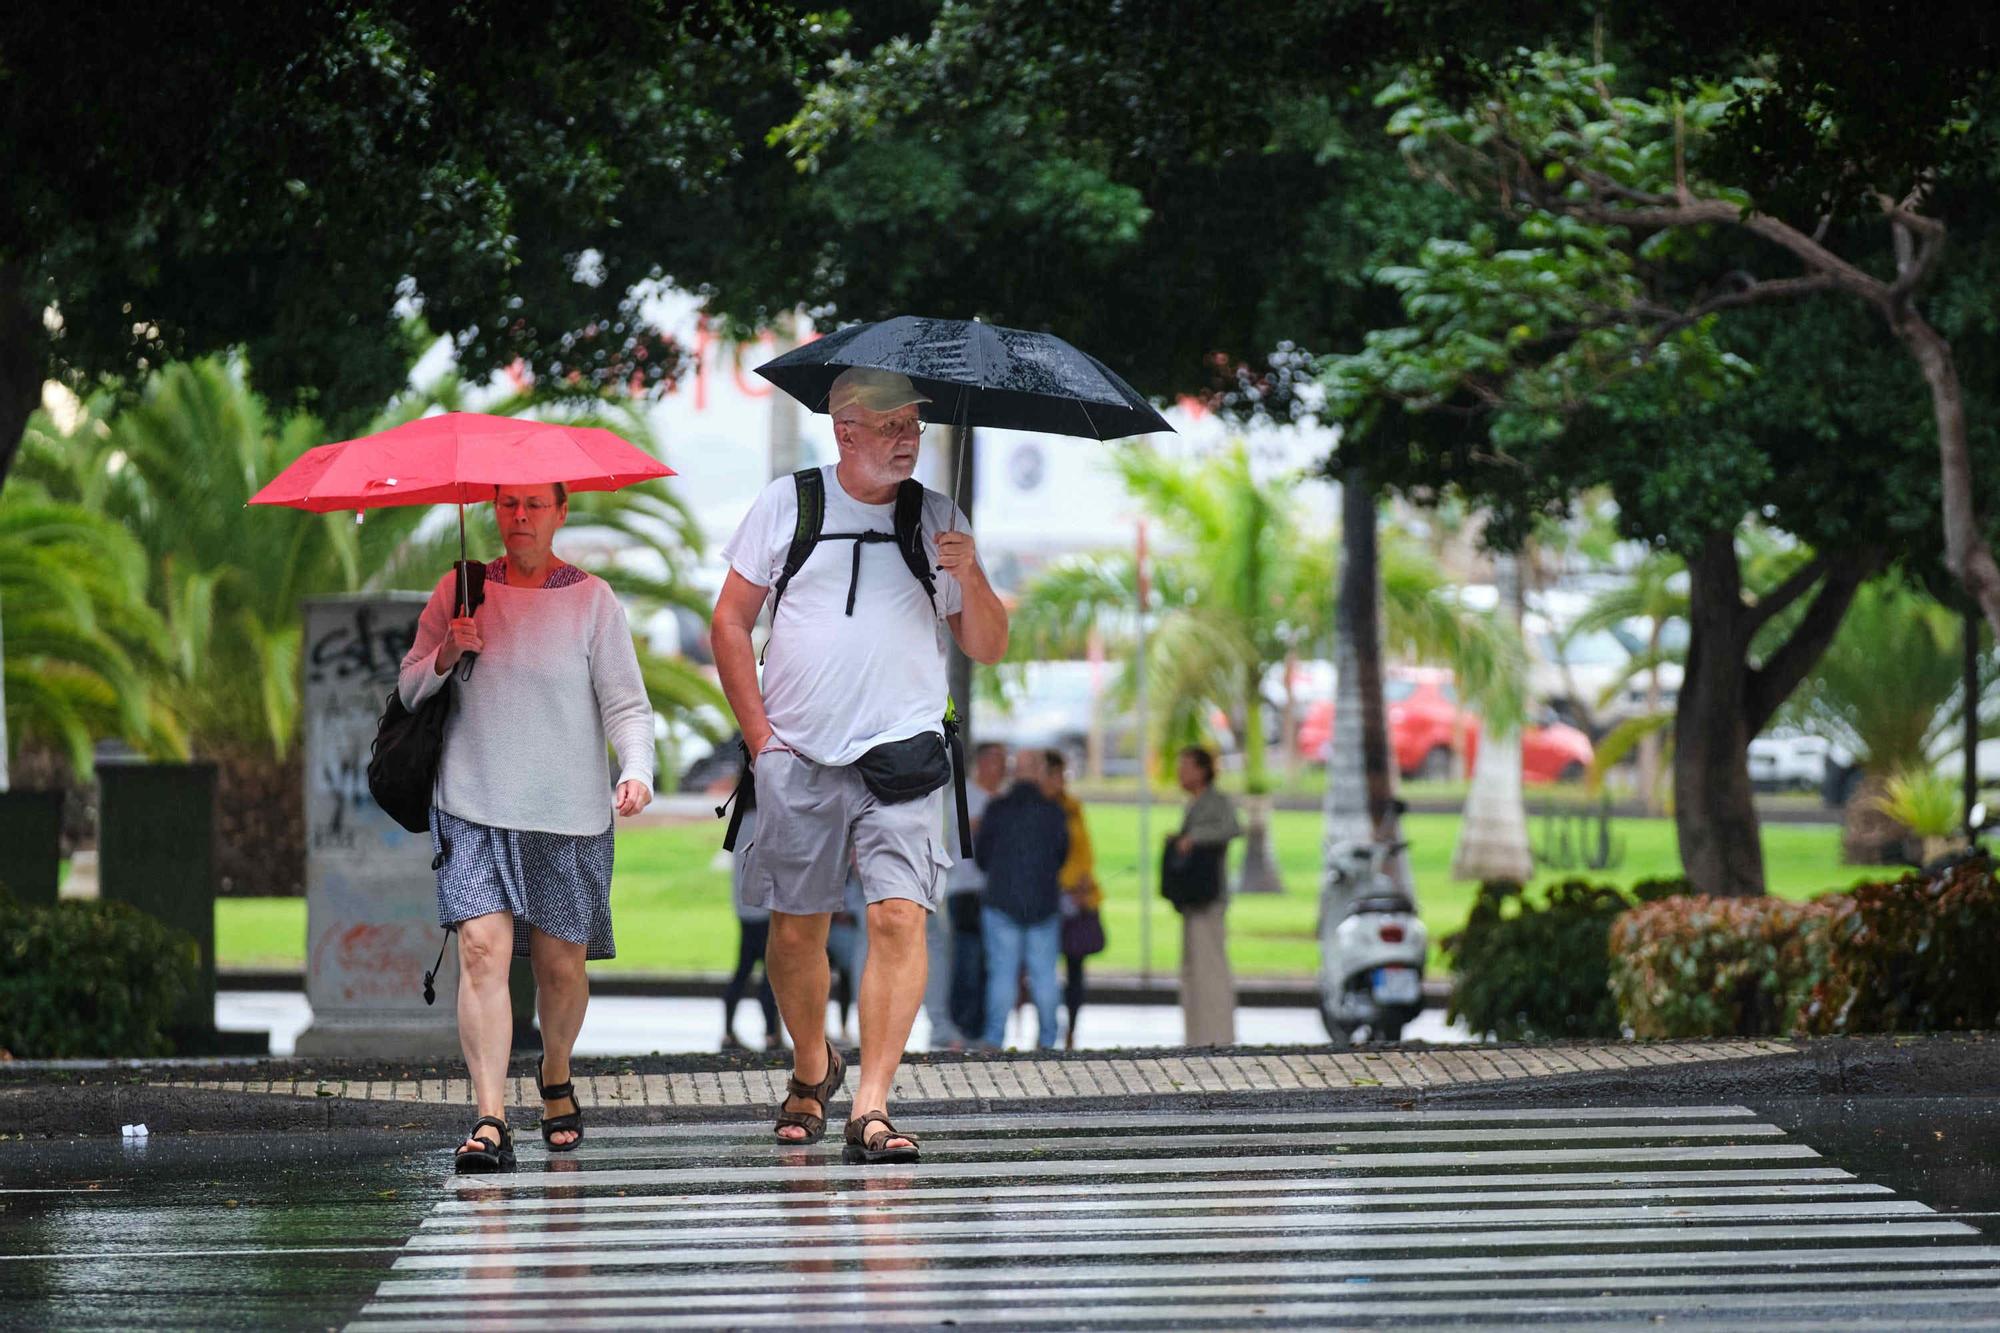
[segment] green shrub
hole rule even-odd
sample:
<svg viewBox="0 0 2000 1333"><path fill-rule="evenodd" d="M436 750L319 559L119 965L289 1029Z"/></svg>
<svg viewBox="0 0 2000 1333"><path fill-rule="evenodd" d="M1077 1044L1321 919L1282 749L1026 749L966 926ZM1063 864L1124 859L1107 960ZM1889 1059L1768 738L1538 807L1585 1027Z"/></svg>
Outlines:
<svg viewBox="0 0 2000 1333"><path fill-rule="evenodd" d="M1610 986L1622 1022L1639 1038L1672 1038L1735 1035L1774 1035L1795 1030L1816 986L1827 977L1828 923L1845 908L1839 894L1804 903L1765 898L1669 897L1639 907L1618 920L1610 932Z"/></svg>
<svg viewBox="0 0 2000 1333"><path fill-rule="evenodd" d="M1614 920L1632 906L1632 900L1616 889L1573 879L1547 888L1540 906L1526 898L1519 884L1495 882L1482 885L1464 930L1442 942L1455 974L1450 1018L1464 1020L1475 1032L1495 1034L1504 1039L1605 1037L1619 1035L1618 1015L1609 991L1608 935Z"/></svg>
<svg viewBox="0 0 2000 1333"><path fill-rule="evenodd" d="M1859 885L1842 897L1843 909L1829 922L1829 963L1803 1014L1802 1029L1812 1032L1917 1032L2000 1027L2000 971L1992 957L1993 942L2000 937L2000 887L1990 858L1971 858L1929 879L1913 874L1897 882Z"/></svg>
<svg viewBox="0 0 2000 1333"><path fill-rule="evenodd" d="M26 908L0 897L0 1048L22 1058L149 1057L173 1053L164 1029L199 983L199 948L191 937L164 925L125 903L65 900L47 908Z"/></svg>

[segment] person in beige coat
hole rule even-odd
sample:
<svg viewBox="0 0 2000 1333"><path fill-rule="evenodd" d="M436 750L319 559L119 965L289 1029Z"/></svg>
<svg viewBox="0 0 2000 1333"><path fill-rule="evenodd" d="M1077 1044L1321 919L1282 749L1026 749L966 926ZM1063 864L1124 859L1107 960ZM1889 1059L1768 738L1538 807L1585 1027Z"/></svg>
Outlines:
<svg viewBox="0 0 2000 1333"><path fill-rule="evenodd" d="M1228 899L1226 880L1213 901L1183 911L1181 994L1187 1046L1231 1045L1235 1042L1233 982L1227 952L1226 914ZM1176 847L1183 857L1199 846L1223 847L1242 833L1237 814L1228 797L1214 787L1215 759L1205 748L1190 745L1179 754L1176 777L1189 798Z"/></svg>

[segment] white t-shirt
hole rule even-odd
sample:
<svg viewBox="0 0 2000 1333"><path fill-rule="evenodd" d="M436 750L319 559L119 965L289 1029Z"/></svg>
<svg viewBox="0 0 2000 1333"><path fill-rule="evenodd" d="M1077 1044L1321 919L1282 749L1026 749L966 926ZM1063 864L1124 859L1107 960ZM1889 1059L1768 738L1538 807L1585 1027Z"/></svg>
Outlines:
<svg viewBox="0 0 2000 1333"><path fill-rule="evenodd" d="M768 644L761 687L769 723L778 739L813 761L827 765L847 765L877 744L939 729L947 701L948 616L961 611L963 592L951 574L935 572L937 610L891 541L860 543L823 536L784 592ZM750 583L771 590L781 576L797 523L797 485L789 474L767 485L721 553L733 570ZM833 465L822 467L826 504L822 534L874 531L894 534L894 503L862 504L843 491ZM969 529L968 521L947 496L925 489L922 525L926 558L935 569L937 532ZM851 581L856 595L853 616L846 614ZM860 551L858 580L854 578L856 548Z"/></svg>

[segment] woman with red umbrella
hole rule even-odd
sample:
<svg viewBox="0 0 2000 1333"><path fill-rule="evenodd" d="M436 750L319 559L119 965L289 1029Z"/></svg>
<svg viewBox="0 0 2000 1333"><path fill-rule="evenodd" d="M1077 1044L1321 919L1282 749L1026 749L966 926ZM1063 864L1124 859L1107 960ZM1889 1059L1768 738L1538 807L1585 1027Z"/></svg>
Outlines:
<svg viewBox="0 0 2000 1333"><path fill-rule="evenodd" d="M584 961L615 954L608 900L613 858L612 815L634 816L651 801L654 778L653 718L624 611L608 584L553 556L552 539L567 519L570 490L605 491L673 475L665 464L603 428L477 414L446 413L305 452L249 501L321 512L454 502L464 554L464 504L492 500L505 555L483 567L462 560L434 589L399 675L399 702L411 712L453 682L428 816L441 924L459 937L458 1025L479 1118L455 1155L458 1172L509 1170L516 1160L504 1104L513 1023L506 979L512 956L531 959L545 1052L536 1080L544 1103L540 1131L552 1151L571 1150L584 1134L568 1066L587 1002ZM615 791L606 771L606 744L616 750L621 768ZM417 812L394 816L415 832Z"/></svg>
<svg viewBox="0 0 2000 1333"><path fill-rule="evenodd" d="M654 778L653 718L624 611L607 583L553 556L551 541L568 516L567 491L558 485L495 487L495 513L506 554L485 566L484 599L473 614L457 615L455 575L442 578L424 611L400 677L400 699L411 710L457 674L431 819L440 924L457 930L461 971L458 995L459 1032L480 1120L455 1153L458 1172L506 1170L515 1162L504 1097L513 1028L507 978L511 957L527 957L534 973L544 1052L537 1079L543 1102L540 1130L551 1151L572 1150L584 1133L568 1065L588 1001L584 962L615 955L608 896L613 862L612 815L634 816L651 801ZM613 791L605 762L607 740L619 757L620 777Z"/></svg>

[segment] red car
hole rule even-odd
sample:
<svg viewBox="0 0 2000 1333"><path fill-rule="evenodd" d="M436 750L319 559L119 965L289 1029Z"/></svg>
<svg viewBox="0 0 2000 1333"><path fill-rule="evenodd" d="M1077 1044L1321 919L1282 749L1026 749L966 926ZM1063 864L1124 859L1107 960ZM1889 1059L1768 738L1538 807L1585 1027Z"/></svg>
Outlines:
<svg viewBox="0 0 2000 1333"><path fill-rule="evenodd" d="M1454 752L1462 747L1467 772L1476 760L1481 720L1460 706L1450 672L1429 667L1390 670L1385 683L1391 746L1399 770L1404 778L1445 779L1452 775ZM1529 725L1522 733L1523 777L1528 784L1582 780L1595 755L1589 738L1582 731L1561 723ZM1330 741L1333 717L1332 702L1323 700L1310 705L1301 723L1298 743L1302 754L1323 762Z"/></svg>

